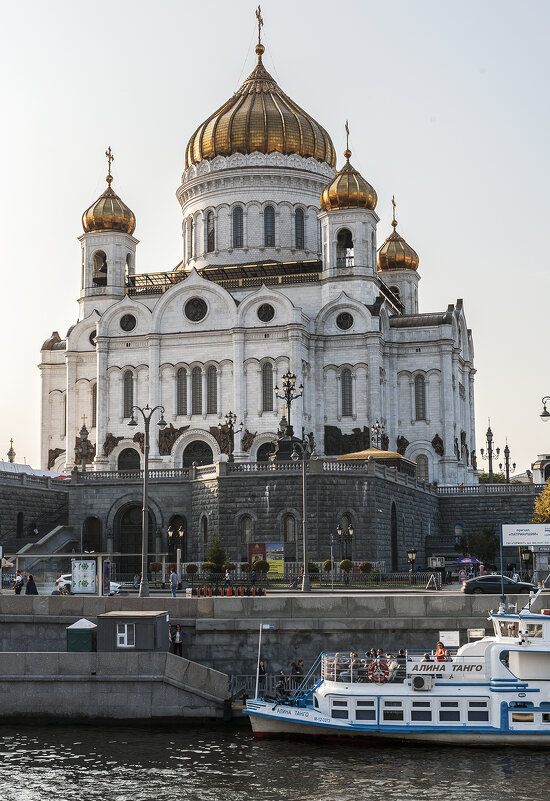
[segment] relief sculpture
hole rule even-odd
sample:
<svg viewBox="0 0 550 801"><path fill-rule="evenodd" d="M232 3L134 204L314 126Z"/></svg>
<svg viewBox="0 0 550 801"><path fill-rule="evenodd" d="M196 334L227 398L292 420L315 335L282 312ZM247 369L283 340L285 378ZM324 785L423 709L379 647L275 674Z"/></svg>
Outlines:
<svg viewBox="0 0 550 801"><path fill-rule="evenodd" d="M177 429L171 423L164 428L165 429L159 431L159 451L160 455L170 455L173 447L178 438L190 427L189 425L183 426Z"/></svg>
<svg viewBox="0 0 550 801"><path fill-rule="evenodd" d="M103 447L103 451L105 456L109 456L120 441L124 439L123 436L116 437L111 433L107 433Z"/></svg>
<svg viewBox="0 0 550 801"><path fill-rule="evenodd" d="M325 425L324 429L325 441L324 448L326 455L338 455L366 450L370 445L370 434L367 426L363 426L363 429L358 428L354 428L352 433L344 435L339 427Z"/></svg>
<svg viewBox="0 0 550 801"><path fill-rule="evenodd" d="M405 436L401 435L396 439L397 445L397 451L400 455L404 456L409 443Z"/></svg>
<svg viewBox="0 0 550 801"><path fill-rule="evenodd" d="M61 454L65 453L65 449L56 448L54 449L50 449L48 453L48 463L47 468L49 470L53 468L56 460Z"/></svg>

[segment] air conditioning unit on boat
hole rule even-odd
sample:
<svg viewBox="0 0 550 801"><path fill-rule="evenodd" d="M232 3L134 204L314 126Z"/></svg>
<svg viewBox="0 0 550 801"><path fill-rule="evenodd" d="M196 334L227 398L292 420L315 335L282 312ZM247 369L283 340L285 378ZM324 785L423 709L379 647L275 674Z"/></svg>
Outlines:
<svg viewBox="0 0 550 801"><path fill-rule="evenodd" d="M432 675L417 675L413 676L411 684L414 691L427 691L431 690L433 686L434 676Z"/></svg>

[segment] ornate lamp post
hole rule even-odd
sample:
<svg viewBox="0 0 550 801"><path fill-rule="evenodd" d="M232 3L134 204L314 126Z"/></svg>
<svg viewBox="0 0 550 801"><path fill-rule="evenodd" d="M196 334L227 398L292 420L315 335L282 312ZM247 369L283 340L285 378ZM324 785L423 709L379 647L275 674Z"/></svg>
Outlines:
<svg viewBox="0 0 550 801"><path fill-rule="evenodd" d="M159 405L151 409L148 404L143 408L136 406L132 406L132 416L128 425L134 427L138 425L134 415L136 411L140 413L143 418L145 430L144 453L143 488L142 527L142 558L141 581L139 591L139 597L149 597L149 585L147 576L148 542L148 468L150 441L149 434L151 418L155 411L160 410L160 418L157 423L159 429L164 429L167 424L164 418L164 414L165 410L163 406Z"/></svg>
<svg viewBox="0 0 550 801"><path fill-rule="evenodd" d="M528 550L523 550L521 553L522 560L525 568L525 572L527 578L528 576L528 564L531 556L531 552Z"/></svg>
<svg viewBox="0 0 550 801"><path fill-rule="evenodd" d="M292 436L293 430L291 426L291 404L298 398L303 396L303 391L304 387L301 383L297 393L295 388L296 380L296 376L289 371L282 376L282 394L279 394L279 388L276 384L274 391L277 398L285 401L288 409L288 413L287 432Z"/></svg>
<svg viewBox="0 0 550 801"><path fill-rule="evenodd" d="M176 561L177 565L176 570L179 581L180 579L181 559L182 545L184 534L183 524L176 530L170 525L167 531L169 543L169 550L172 550L173 543L178 543L176 550Z"/></svg>
<svg viewBox="0 0 550 801"><path fill-rule="evenodd" d="M494 480L493 467L493 459L498 457L500 453L500 448L493 449L493 434L489 424L486 434L487 450L481 447L480 452L483 459L487 459L489 464L489 483L492 484Z"/></svg>
<svg viewBox="0 0 550 801"><path fill-rule="evenodd" d="M304 566L302 584L302 592L311 592L311 586L308 565L307 517L306 470L306 462L310 459L316 459L317 455L314 449L310 454L308 441L305 439L301 442L302 450L300 454L295 442L291 458L296 463L300 458L302 462L302 536L303 558Z"/></svg>
<svg viewBox="0 0 550 801"><path fill-rule="evenodd" d="M407 549L407 554L409 566L409 583L412 584L412 575L414 571L414 566L417 554L416 549L412 548Z"/></svg>
<svg viewBox="0 0 550 801"><path fill-rule="evenodd" d="M227 429L229 436L229 461L234 463L234 457L233 453L234 449L234 443L235 425L238 417L230 410L225 416L225 428ZM222 432L224 427L220 420L218 424L219 431ZM241 421L237 431L241 432L243 428L243 422Z"/></svg>
<svg viewBox="0 0 550 801"><path fill-rule="evenodd" d="M543 422L547 422L550 417L550 412L548 412L547 407L547 402L550 401L550 396L546 396L542 398L543 410L540 415L540 417Z"/></svg>
<svg viewBox="0 0 550 801"><path fill-rule="evenodd" d="M377 420L371 427L371 434L372 438L376 443L375 447L379 450L382 438L385 432L384 426Z"/></svg>
<svg viewBox="0 0 550 801"><path fill-rule="evenodd" d="M499 465L499 470L502 472L504 466L505 472L505 480L507 484L510 483L510 472L514 472L516 468L516 463L511 464L510 459L510 450L506 440L506 444L503 452L504 454L504 465L501 462Z"/></svg>
<svg viewBox="0 0 550 801"><path fill-rule="evenodd" d="M338 537L340 544L340 552L344 559L348 560L348 543L351 543L353 539L354 530L351 524L348 525L347 530L342 529L340 522L336 529Z"/></svg>
<svg viewBox="0 0 550 801"><path fill-rule="evenodd" d="M83 424L79 432L80 442L80 446L75 447L75 455L81 459L81 467L83 474L86 470L88 440L89 432L85 426L86 415L82 415L82 420Z"/></svg>

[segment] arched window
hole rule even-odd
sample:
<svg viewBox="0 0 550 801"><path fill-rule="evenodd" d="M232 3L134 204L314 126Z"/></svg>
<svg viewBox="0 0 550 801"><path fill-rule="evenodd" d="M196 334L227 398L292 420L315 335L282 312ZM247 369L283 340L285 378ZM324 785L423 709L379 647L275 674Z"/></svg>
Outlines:
<svg viewBox="0 0 550 801"><path fill-rule="evenodd" d="M93 383L91 391L91 428L95 428L97 424L97 383Z"/></svg>
<svg viewBox="0 0 550 801"><path fill-rule="evenodd" d="M341 268L354 266L354 247L352 235L349 229L345 229L340 230L337 237L337 267Z"/></svg>
<svg viewBox="0 0 550 801"><path fill-rule="evenodd" d="M106 286L108 273L107 264L107 260L105 252L101 250L94 252L93 259L93 275L92 282L94 286Z"/></svg>
<svg viewBox="0 0 550 801"><path fill-rule="evenodd" d="M267 206L264 211L264 244L267 248L275 245L275 212L273 206Z"/></svg>
<svg viewBox="0 0 550 801"><path fill-rule="evenodd" d="M132 372L128 370L123 374L123 418L132 418L132 409L134 404L133 397L133 376Z"/></svg>
<svg viewBox="0 0 550 801"><path fill-rule="evenodd" d="M284 541L288 543L294 543L296 540L296 520L292 514L286 514L284 521Z"/></svg>
<svg viewBox="0 0 550 801"><path fill-rule="evenodd" d="M416 460L417 467L416 472L416 476L419 481L429 482L428 458L425 454L420 454Z"/></svg>
<svg viewBox="0 0 550 801"><path fill-rule="evenodd" d="M185 447L182 457L182 467L185 468L192 466L193 462L197 464L197 466L201 466L213 464L213 453L212 449L207 443L200 440L195 440Z"/></svg>
<svg viewBox="0 0 550 801"><path fill-rule="evenodd" d="M127 448L122 450L118 457L117 466L119 471L135 471L140 469L140 455L138 451L132 448Z"/></svg>
<svg viewBox="0 0 550 801"><path fill-rule="evenodd" d="M258 449L256 456L256 462L269 462L269 456L273 450L273 442L268 442L261 445Z"/></svg>
<svg viewBox="0 0 550 801"><path fill-rule="evenodd" d="M211 210L207 214L206 222L207 234L207 252L213 252L215 249L215 233L214 214Z"/></svg>
<svg viewBox="0 0 550 801"><path fill-rule="evenodd" d="M176 378L176 393L177 397L176 402L176 415L187 415L187 371L185 368L181 368L177 371Z"/></svg>
<svg viewBox="0 0 550 801"><path fill-rule="evenodd" d="M202 414L202 372L200 367L194 367L192 373L192 414Z"/></svg>
<svg viewBox="0 0 550 801"><path fill-rule="evenodd" d="M217 368L214 366L210 366L207 371L207 414L217 414Z"/></svg>
<svg viewBox="0 0 550 801"><path fill-rule="evenodd" d="M242 207L238 206L233 209L232 216L232 240L233 248L243 248L243 211Z"/></svg>
<svg viewBox="0 0 550 801"><path fill-rule="evenodd" d="M189 219L187 226L187 260L191 259L193 255L193 219Z"/></svg>
<svg viewBox="0 0 550 801"><path fill-rule="evenodd" d="M301 209L297 209L295 215L295 247L298 249L304 249L305 245L304 226L304 211Z"/></svg>
<svg viewBox="0 0 550 801"><path fill-rule="evenodd" d="M241 544L250 543L252 540L252 518L248 515L244 515L241 519L240 523L241 539Z"/></svg>
<svg viewBox="0 0 550 801"><path fill-rule="evenodd" d="M341 375L342 415L344 417L348 417L352 416L352 378L351 371L348 369L343 370Z"/></svg>
<svg viewBox="0 0 550 801"><path fill-rule="evenodd" d="M262 411L273 411L274 394L273 377L273 368L271 363L265 363L262 368Z"/></svg>
<svg viewBox="0 0 550 801"><path fill-rule="evenodd" d="M425 383L425 378L421 375L417 375L414 382L415 390L415 420L426 420L426 406Z"/></svg>

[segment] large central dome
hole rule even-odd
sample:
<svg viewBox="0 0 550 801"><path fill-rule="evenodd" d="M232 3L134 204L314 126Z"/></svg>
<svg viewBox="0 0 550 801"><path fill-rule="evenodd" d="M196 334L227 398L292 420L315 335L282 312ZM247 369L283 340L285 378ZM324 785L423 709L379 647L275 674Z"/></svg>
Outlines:
<svg viewBox="0 0 550 801"><path fill-rule="evenodd" d="M278 152L285 155L297 154L303 157L312 157L333 167L336 163L334 147L329 134L320 125L285 94L266 70L262 63L263 45L259 43L255 49L258 56L258 63L253 71L233 97L200 126L189 140L186 151L186 168L203 160L238 153L248 154L257 151L264 153Z"/></svg>

